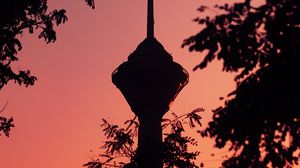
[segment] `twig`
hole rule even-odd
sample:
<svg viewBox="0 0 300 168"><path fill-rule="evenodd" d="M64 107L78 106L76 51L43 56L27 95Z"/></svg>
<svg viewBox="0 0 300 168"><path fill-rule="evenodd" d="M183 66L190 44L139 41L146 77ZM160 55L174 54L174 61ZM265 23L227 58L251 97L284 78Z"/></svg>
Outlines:
<svg viewBox="0 0 300 168"><path fill-rule="evenodd" d="M3 108L2 109L1 111L0 109L0 113L3 112L8 104L8 101L7 101Z"/></svg>

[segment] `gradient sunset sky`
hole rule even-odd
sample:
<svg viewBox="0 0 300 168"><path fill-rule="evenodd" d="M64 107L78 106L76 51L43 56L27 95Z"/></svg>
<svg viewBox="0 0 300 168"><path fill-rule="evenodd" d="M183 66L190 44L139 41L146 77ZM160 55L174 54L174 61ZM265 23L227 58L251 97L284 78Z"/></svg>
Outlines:
<svg viewBox="0 0 300 168"><path fill-rule="evenodd" d="M104 139L100 125L101 118L105 118L111 122L120 124L127 119L132 118L133 114L120 92L111 82L111 74L127 57L146 36L146 0L96 0L96 9L94 10L85 5L83 0L70 1L66 0L48 0L50 9L66 8L69 21L57 28L57 41L53 44L47 44L36 36L37 34L30 35L26 32L21 38L23 45L23 50L17 54L21 60L13 67L17 70L24 70L29 69L38 79L35 85L27 88L11 82L0 91L0 110L8 100L7 106L3 115L14 117L16 127L12 129L10 138L0 137L0 168L79 168L92 157L91 149L97 155ZM200 107L206 109L202 116L204 125L210 120L211 110L223 105L223 101L219 100L220 96L225 96L234 89L235 85L233 81L234 74L222 73L222 62L214 62L203 70L192 71L193 67L202 60L201 53L190 53L187 48L180 48L183 40L196 33L202 28L191 20L203 14L196 11L200 5L212 6L217 3L224 3L226 0L155 0L155 36L164 46L167 51L173 56L174 60L182 65L190 73L190 83L181 91L170 110L180 114L186 113ZM221 161L221 156L227 153L213 149L213 140L200 140L199 149L202 153L198 159L205 162L210 167L216 167ZM205 14L213 15L213 11L209 11ZM217 156L213 157L209 155L214 152Z"/></svg>

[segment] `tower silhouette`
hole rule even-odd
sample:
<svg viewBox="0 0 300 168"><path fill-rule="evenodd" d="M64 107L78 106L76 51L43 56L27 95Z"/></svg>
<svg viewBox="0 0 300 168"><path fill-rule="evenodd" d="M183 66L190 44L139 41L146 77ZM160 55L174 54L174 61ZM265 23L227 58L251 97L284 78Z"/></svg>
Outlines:
<svg viewBox="0 0 300 168"><path fill-rule="evenodd" d="M120 90L130 106L134 114L138 116L139 123L137 163L139 168L162 168L163 164L162 157L163 153L162 148L162 132L161 121L164 114L169 110L171 102L173 101L181 90L188 82L188 73L182 66L175 62L174 62L172 57L164 48L162 44L158 42L154 36L154 23L153 0L148 0L147 29L147 38L141 42L133 53L130 54L127 62L122 63L112 74L112 81Z"/></svg>

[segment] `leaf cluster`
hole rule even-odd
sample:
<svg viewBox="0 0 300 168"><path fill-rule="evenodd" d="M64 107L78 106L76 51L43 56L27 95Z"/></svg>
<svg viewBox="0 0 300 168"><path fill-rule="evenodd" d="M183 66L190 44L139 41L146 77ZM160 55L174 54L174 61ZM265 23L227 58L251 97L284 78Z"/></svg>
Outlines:
<svg viewBox="0 0 300 168"><path fill-rule="evenodd" d="M194 162L196 158L200 153L199 151L191 152L188 149L188 145L197 146L197 142L195 139L188 136L182 136L183 130L177 129L170 132L172 133L167 134L164 140L163 150L164 162L164 167L171 168L177 168L175 167L184 168L198 168Z"/></svg>
<svg viewBox="0 0 300 168"><path fill-rule="evenodd" d="M9 119L5 117L1 116L0 117L0 135L1 137L2 133L7 137L9 137L9 133L11 129L11 127L14 127L13 120L13 119L11 116ZM0 110L0 114L4 111L8 103L6 103L4 107Z"/></svg>
<svg viewBox="0 0 300 168"><path fill-rule="evenodd" d="M99 155L100 158L91 161L83 165L88 168L117 167L132 168L139 168L136 161L137 155L137 150L134 146L134 143L137 139L137 131L139 124L137 120L136 122L137 117L134 118L125 122L125 129L118 126L108 123L104 118L102 121L103 132L107 139L102 147L105 151L104 153ZM164 130L170 129L170 132L164 134L165 138L163 144L163 159L164 167L169 168L181 167L188 168L198 168L194 162L196 158L201 152L197 151L193 152L189 151L189 146L197 146L197 141L193 138L189 136L184 136L184 127L189 121L190 128L196 128L195 122L201 126L199 113L203 112L205 110L202 108L198 108L189 113L179 116L174 113L172 113L173 118L169 119L163 119L162 126ZM123 162L124 158L130 161L128 163Z"/></svg>
<svg viewBox="0 0 300 168"><path fill-rule="evenodd" d="M92 8L93 9L95 9L95 4L94 0L85 0L86 4Z"/></svg>
<svg viewBox="0 0 300 168"><path fill-rule="evenodd" d="M11 127L14 127L13 120L13 118L12 117L8 118L10 119L0 116L0 136L2 135L1 132L6 136L9 137L9 133L11 129Z"/></svg>
<svg viewBox="0 0 300 168"><path fill-rule="evenodd" d="M1 1L0 4L1 8L0 13L0 89L5 85L11 80L16 82L21 85L25 85L26 86L33 85L37 78L31 75L29 70L23 71L15 72L12 67L12 63L18 60L17 53L22 49L22 45L19 39L22 34L27 31L31 34L38 30L39 34L38 38L42 38L48 43L54 42L56 39L56 33L54 27L66 22L67 20L66 12L64 9L58 10L48 11L47 0L11 0L7 1Z"/></svg>
<svg viewBox="0 0 300 168"><path fill-rule="evenodd" d="M215 138L216 146L222 149L229 141L233 146L229 149L237 152L234 155L223 163L223 167L267 167L270 165L273 167L291 167L298 165L300 144L300 113L298 104L300 92L299 74L300 36L300 3L296 0L268 0L260 6L252 6L252 0L246 0L243 2L230 5L219 5L215 6L217 10L221 10L223 14L218 14L213 18L198 18L194 20L205 27L200 32L184 41L183 46L188 46L191 51L208 51L203 60L195 69L203 69L213 60L223 60L223 70L229 72L237 72L236 81L236 90L229 94L224 106L214 110L213 121L209 123L209 127L202 132L202 136L209 136ZM208 8L202 7L200 11L204 11Z"/></svg>
<svg viewBox="0 0 300 168"><path fill-rule="evenodd" d="M128 128L130 129L119 128L119 126L117 125L112 125L108 123L105 119L101 119L103 120L103 124L100 125L104 128L103 130L104 134L108 140L103 143L105 144L101 147L105 149L106 149L105 155L106 154L110 156L117 154L121 154L122 156L131 157L133 156L133 149L132 147L134 143L133 137L134 139L133 129Z"/></svg>

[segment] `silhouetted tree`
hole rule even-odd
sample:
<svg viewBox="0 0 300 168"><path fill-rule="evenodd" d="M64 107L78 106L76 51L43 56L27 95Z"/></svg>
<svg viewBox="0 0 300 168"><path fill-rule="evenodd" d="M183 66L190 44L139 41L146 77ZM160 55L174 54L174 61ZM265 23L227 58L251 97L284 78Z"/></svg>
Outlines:
<svg viewBox="0 0 300 168"><path fill-rule="evenodd" d="M24 85L26 86L33 85L37 78L31 75L29 70L22 70L17 72L13 70L12 65L13 62L18 61L17 53L22 49L22 45L20 39L21 35L25 32L34 33L35 31L39 33L38 37L44 39L48 43L54 42L56 39L56 33L54 28L59 25L67 21L66 11L64 9L58 10L48 11L47 0L1 0L0 3L0 90L11 80L18 83L20 85ZM9 135L9 131L12 125L12 118L8 119L4 117L0 116L0 133L2 130L4 134L8 136ZM86 4L93 8L95 8L94 0L85 0Z"/></svg>
<svg viewBox="0 0 300 168"><path fill-rule="evenodd" d="M54 10L48 13L47 0L5 0L0 2L1 9L0 12L0 76L0 89L5 85L11 80L16 82L21 85L23 84L26 86L33 85L36 77L30 75L30 70L16 72L12 69L11 64L19 59L17 57L17 52L22 49L22 45L19 39L22 34L26 31L32 33L35 31L39 31L39 38L42 38L48 43L54 42L56 39L56 34L54 29L54 25L59 25L67 21L66 12L64 9L60 10Z"/></svg>
<svg viewBox="0 0 300 168"><path fill-rule="evenodd" d="M235 72L238 74L235 79L237 85L235 91L229 94L224 106L214 110L213 119L209 124L208 128L202 132L202 136L209 136L214 138L216 143L216 147L222 148L228 143L232 144L230 150L235 151L234 155L222 163L223 167L233 168L238 167L242 168L249 167L257 168L260 167L292 167L298 164L300 141L300 114L298 105L300 101L299 63L300 57L300 1L296 0L266 0L265 3L258 7L254 7L251 0L246 1L232 5L215 5L223 13L212 18L208 17L194 19L200 24L206 26L199 33L185 40L182 46L188 46L191 51L208 51L203 60L195 69L202 69L206 67L208 63L216 59L223 61L223 70L229 72ZM203 12L207 7L203 6L198 9Z"/></svg>
<svg viewBox="0 0 300 168"><path fill-rule="evenodd" d="M118 167L129 168L139 168L136 159L139 157L136 151L136 147L134 143L137 139L137 131L139 124L136 120L138 118L136 117L132 119L125 122L126 128L121 128L117 125L110 124L110 123L103 119L103 123L101 126L103 127L103 131L107 139L102 147L105 150L104 153L99 155L100 158L95 159L83 165L88 168ZM163 151L163 159L164 167L169 168L174 168L178 167L183 168L198 168L194 162L196 158L199 154L199 151L192 152L188 150L188 146L197 146L197 141L189 136L184 136L183 133L185 132L184 125L189 123L190 128L194 128L201 125L199 113L204 111L204 109L200 108L194 110L190 113L179 116L173 113L173 119L163 119L162 126L165 132L169 132L164 134ZM128 164L123 161L125 157L129 162Z"/></svg>
<svg viewBox="0 0 300 168"><path fill-rule="evenodd" d="M23 48L20 40L20 35L27 31L32 34L35 31L39 32L39 38L42 38L48 43L54 42L56 39L55 25L57 26L67 21L66 11L64 9L58 10L48 11L47 0L4 0L0 2L0 71L0 89L5 85L11 80L15 81L21 85L24 84L26 87L34 84L36 77L30 75L30 70L15 72L12 68L10 64L18 60L17 53L19 51ZM84 0L90 7L95 8L94 0Z"/></svg>

